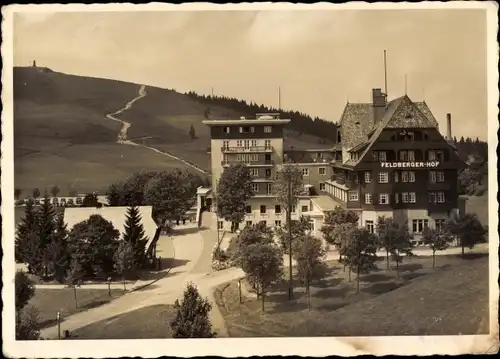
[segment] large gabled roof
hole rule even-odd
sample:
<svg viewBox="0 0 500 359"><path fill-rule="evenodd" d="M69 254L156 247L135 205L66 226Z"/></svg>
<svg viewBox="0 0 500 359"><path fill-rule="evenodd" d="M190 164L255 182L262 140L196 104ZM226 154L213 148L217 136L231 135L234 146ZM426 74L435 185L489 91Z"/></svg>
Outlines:
<svg viewBox="0 0 500 359"><path fill-rule="evenodd" d="M430 118L422 112L420 108L427 112L428 108L425 103L419 106L412 102L407 95L405 95L389 102L383 117L368 134L365 138L352 149L364 149L358 158L358 160L348 160L345 164L348 166L355 166L361 162L367 153L378 138L383 130L387 128L437 128L437 122L434 117Z"/></svg>

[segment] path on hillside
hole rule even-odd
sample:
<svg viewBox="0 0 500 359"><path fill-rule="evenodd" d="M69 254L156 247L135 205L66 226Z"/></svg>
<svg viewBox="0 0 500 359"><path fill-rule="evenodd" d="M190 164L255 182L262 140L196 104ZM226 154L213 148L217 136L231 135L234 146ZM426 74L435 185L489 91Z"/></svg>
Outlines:
<svg viewBox="0 0 500 359"><path fill-rule="evenodd" d="M106 118L122 124L122 126L117 136L117 143L125 145L129 145L141 147L145 148L160 154L171 158L181 162L191 168L208 176L208 172L193 164L183 159L168 152L158 150L156 148L137 143L127 139L128 131L132 124L116 117L118 115L131 108L134 102L135 102L146 96L147 94L145 85L141 85L138 95L130 101L126 103L124 107L113 113L106 115Z"/></svg>

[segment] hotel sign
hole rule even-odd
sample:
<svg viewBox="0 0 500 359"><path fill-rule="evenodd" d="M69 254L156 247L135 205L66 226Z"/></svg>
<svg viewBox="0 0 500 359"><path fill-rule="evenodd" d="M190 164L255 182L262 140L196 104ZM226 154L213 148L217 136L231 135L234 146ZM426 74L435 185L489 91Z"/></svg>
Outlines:
<svg viewBox="0 0 500 359"><path fill-rule="evenodd" d="M382 162L381 165L382 168L435 168L439 166L440 162L438 161L427 161L423 162Z"/></svg>

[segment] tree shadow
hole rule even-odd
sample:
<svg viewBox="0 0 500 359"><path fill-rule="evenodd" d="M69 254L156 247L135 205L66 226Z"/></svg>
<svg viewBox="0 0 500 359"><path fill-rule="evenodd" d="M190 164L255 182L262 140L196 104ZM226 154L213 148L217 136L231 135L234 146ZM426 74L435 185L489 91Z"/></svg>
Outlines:
<svg viewBox="0 0 500 359"><path fill-rule="evenodd" d="M334 277L335 278L331 278L325 279L319 282L314 284L313 287L318 288L328 288L339 285L343 282L343 279L342 278Z"/></svg>
<svg viewBox="0 0 500 359"><path fill-rule="evenodd" d="M383 294L394 290L402 286L404 284L400 283L391 281L392 282L387 282L377 283L371 286L365 288L361 290L362 292L377 295Z"/></svg>
<svg viewBox="0 0 500 359"><path fill-rule="evenodd" d="M362 282L366 282L370 283L377 282L386 281L392 279L393 279L393 277L386 274L378 274L374 273L376 274L370 274L361 276L360 279Z"/></svg>
<svg viewBox="0 0 500 359"><path fill-rule="evenodd" d="M411 272L409 273L408 273L401 275L401 278L406 281L409 281L426 275L425 273L419 272Z"/></svg>
<svg viewBox="0 0 500 359"><path fill-rule="evenodd" d="M304 296L297 296L298 293L294 293L294 299L290 300L288 298L288 293L279 293L281 294L271 295L270 298L266 297L269 303L273 303L272 309L268 310L269 312L278 313L294 312L303 310L307 308L308 304L303 300L299 300ZM279 297L279 299L276 298Z"/></svg>
<svg viewBox="0 0 500 359"><path fill-rule="evenodd" d="M463 253L465 254L463 256L459 255L456 256L458 257L465 260L472 260L487 257L489 256L489 253Z"/></svg>
<svg viewBox="0 0 500 359"><path fill-rule="evenodd" d="M203 228L199 228L196 226L197 227L178 228L174 228L172 231L172 236L177 236L193 234L198 232Z"/></svg>
<svg viewBox="0 0 500 359"><path fill-rule="evenodd" d="M399 271L402 272L413 272L419 270L423 268L423 265L419 263L401 263L403 264L399 264ZM392 266L392 269L396 270L396 265Z"/></svg>
<svg viewBox="0 0 500 359"><path fill-rule="evenodd" d="M81 308L86 310L88 309L92 309L108 303L111 301L108 299L104 299L106 300L101 300L89 302L90 303L85 303Z"/></svg>
<svg viewBox="0 0 500 359"><path fill-rule="evenodd" d="M343 298L348 294L350 290L348 286L343 286L345 287L332 288L315 291L311 295L315 298L329 299L327 298Z"/></svg>

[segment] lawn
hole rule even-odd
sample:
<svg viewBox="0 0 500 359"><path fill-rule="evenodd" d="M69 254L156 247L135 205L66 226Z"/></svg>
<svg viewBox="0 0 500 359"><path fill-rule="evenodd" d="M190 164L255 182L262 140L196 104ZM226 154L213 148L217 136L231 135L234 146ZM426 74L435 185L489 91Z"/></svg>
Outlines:
<svg viewBox="0 0 500 359"><path fill-rule="evenodd" d="M385 262L378 262L380 270L361 276L361 290L357 294L355 290L355 275L352 276L352 283L348 281L347 275L338 264L330 263L331 273L324 281L314 284L311 290L311 312L307 308L307 299L302 288L295 287L295 300L290 302L287 298L286 283L276 286L268 297L265 305L266 311L262 313L260 300L246 297L243 304L239 304L237 281L222 285L215 290L214 295L224 317L230 337L321 336L425 335L437 335L476 334L488 313L488 256L468 260L453 256L438 256L436 269L432 269L432 257L417 257L406 261L401 267L401 279L397 280L394 271L385 272Z"/></svg>
<svg viewBox="0 0 500 359"><path fill-rule="evenodd" d="M42 328L57 324L57 312L60 312L62 320L70 315L96 307L107 303L123 294L123 290L111 290L111 297L107 289L94 289L76 288L78 307L75 306L74 291L72 288L65 288L63 289L36 289L34 297L29 301L28 306L33 306L38 310L40 322Z"/></svg>
<svg viewBox="0 0 500 359"><path fill-rule="evenodd" d="M95 323L89 325L72 331L71 336L77 339L150 339L172 338L172 334L170 326L170 322L174 317L176 312L173 306L167 305L156 305L142 308Z"/></svg>

